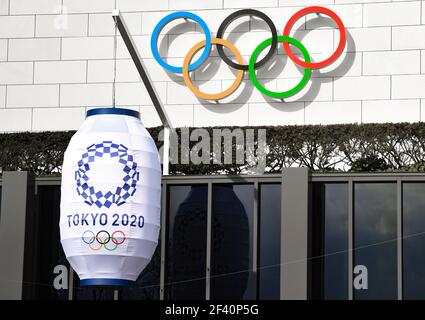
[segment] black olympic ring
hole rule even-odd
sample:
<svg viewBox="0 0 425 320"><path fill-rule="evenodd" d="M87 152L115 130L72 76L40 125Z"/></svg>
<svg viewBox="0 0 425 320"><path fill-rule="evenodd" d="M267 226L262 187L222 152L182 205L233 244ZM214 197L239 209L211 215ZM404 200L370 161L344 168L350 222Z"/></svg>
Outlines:
<svg viewBox="0 0 425 320"><path fill-rule="evenodd" d="M270 60L273 56L277 48L278 42L277 31L275 26L271 19L265 14L257 10L251 9L243 9L235 12L229 15L221 24L218 29L216 37L222 39L226 29L233 21L243 16L254 16L259 18L265 21L269 28L272 34L272 42L270 46L269 52L260 60L254 64L254 68L258 68L261 67ZM240 70L248 70L250 65L246 64L244 65L236 63L226 56L222 45L217 45L217 50L220 56L225 63L231 67Z"/></svg>
<svg viewBox="0 0 425 320"><path fill-rule="evenodd" d="M102 230L97 233L95 238L99 244L103 244L104 245L108 243L111 239L110 233L105 230ZM107 234L107 239L106 237L104 241L103 239L103 242L98 239L102 239L103 238L99 238L99 236L102 232Z"/></svg>

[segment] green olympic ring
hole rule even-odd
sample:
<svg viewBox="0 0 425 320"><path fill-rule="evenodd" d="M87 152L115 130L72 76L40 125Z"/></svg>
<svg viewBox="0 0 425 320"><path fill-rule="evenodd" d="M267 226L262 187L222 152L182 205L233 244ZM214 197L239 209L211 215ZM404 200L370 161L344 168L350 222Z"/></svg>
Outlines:
<svg viewBox="0 0 425 320"><path fill-rule="evenodd" d="M271 91L265 88L258 80L255 73L255 64L257 59L260 54L267 46L271 45L273 38L269 38L258 45L254 51L249 61L249 69L248 67L250 78L254 85L259 91L268 96L279 99L287 98L294 95L300 91L305 87L309 80L311 75L311 68L305 68L304 74L300 82L296 86L289 90L281 92L277 92ZM287 36L278 36L278 42L287 42L297 47L301 52L303 56L306 63L310 63L311 59L309 54L307 50L302 43L295 39Z"/></svg>

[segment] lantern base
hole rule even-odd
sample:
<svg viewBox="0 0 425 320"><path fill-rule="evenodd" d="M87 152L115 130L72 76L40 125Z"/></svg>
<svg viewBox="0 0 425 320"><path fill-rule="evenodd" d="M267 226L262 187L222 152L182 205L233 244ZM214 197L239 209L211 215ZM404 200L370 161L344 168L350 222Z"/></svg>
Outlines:
<svg viewBox="0 0 425 320"><path fill-rule="evenodd" d="M80 286L126 286L126 287L131 285L134 284L134 281L120 279L102 278L93 278L91 279L84 279L80 280Z"/></svg>

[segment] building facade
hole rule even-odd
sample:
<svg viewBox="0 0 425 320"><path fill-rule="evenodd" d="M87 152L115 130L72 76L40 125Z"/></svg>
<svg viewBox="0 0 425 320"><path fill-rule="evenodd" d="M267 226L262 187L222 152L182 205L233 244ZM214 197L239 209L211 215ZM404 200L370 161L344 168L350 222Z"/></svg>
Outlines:
<svg viewBox="0 0 425 320"><path fill-rule="evenodd" d="M76 130L83 121L87 109L100 106L109 106L113 104L114 57L117 57L115 99L117 106L139 109L145 126L158 126L160 122L123 42L118 39L116 55L114 48L114 25L110 12L116 8L120 10L175 127L222 125L226 126L392 122L417 122L423 120L422 105L425 94L422 89L425 83L424 70L425 34L423 1L357 0L271 0L253 1L231 0L167 0L149 1L127 0L0 0L0 128L2 132L21 131ZM231 13L239 9L255 8L271 17L280 35L290 16L304 7L313 5L325 6L338 14L346 27L347 39L344 52L337 61L325 68L314 71L306 89L284 102L266 97L253 87L247 72L239 90L219 103L199 99L184 85L181 75L167 72L154 60L150 47L150 41L153 30L158 21L171 12L184 10L196 13L205 21L214 37L221 22ZM314 61L330 56L339 40L339 32L332 21L323 17L310 14L295 25L291 34L303 43ZM192 46L205 38L198 24L176 20L162 30L158 43L161 56L174 65L180 64ZM242 17L228 26L226 38L236 45L246 62L260 41L271 36L267 26L261 19ZM259 80L271 90L286 90L298 82L303 71L284 55L280 45L277 57L258 73ZM207 92L218 92L232 83L236 73L222 61L213 47L208 67L195 71L194 82Z"/></svg>
<svg viewBox="0 0 425 320"><path fill-rule="evenodd" d="M424 117L425 81L425 22L423 1L385 0L154 0L0 0L0 133L78 130L90 108L115 106L140 111L142 122L148 127L160 126L161 122L123 41L115 29L111 13L115 8L120 11L174 127L230 127L327 124L422 122ZM314 173L305 168L286 168L281 174L225 176L216 175L163 176L160 242L152 260L133 287L120 290L83 288L67 261L60 244L59 227L60 177L35 177L26 172L2 172L0 179L0 298L21 299L163 299L167 300L188 299L425 299L425 263L421 250L424 245L425 218L423 214L425 177L422 173ZM294 14L305 7L318 5L333 10L345 24L346 38L343 53L331 65L313 71L307 85L298 93L281 101L259 93L245 71L241 84L233 94L217 102L198 98L190 91L180 74L167 71L155 60L151 50L151 38L156 25L162 18L175 11L190 11L203 19L214 37L224 19L238 9L255 8L270 17L279 35ZM332 20L321 14L309 14L296 22L289 35L304 44L313 61L326 59L338 48L341 33ZM189 50L206 37L197 23L180 19L172 22L162 29L157 42L160 56L171 65L182 65ZM288 90L298 83L305 72L288 57L279 42L277 53L256 75L269 91ZM228 26L225 38L236 46L246 63L259 43L270 36L269 26L256 17L246 16L237 19ZM194 85L206 92L219 92L232 84L237 72L225 64L213 44L208 62L191 74ZM64 269L66 284L56 282Z"/></svg>

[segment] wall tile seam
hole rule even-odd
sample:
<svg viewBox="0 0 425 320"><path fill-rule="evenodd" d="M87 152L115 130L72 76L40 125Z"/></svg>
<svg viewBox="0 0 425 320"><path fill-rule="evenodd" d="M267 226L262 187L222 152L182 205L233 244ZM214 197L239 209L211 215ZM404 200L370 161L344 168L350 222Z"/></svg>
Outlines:
<svg viewBox="0 0 425 320"><path fill-rule="evenodd" d="M391 102L416 101L421 99L425 99L425 97L416 97L412 98L396 98L392 99L386 98L356 99L352 99L330 100L300 100L288 102L282 102L279 100L272 102L266 100L250 101L246 103L242 102L234 101L227 103L233 105L256 104L269 104L271 103L276 104L280 104L285 105L283 104L302 103L334 103L336 104L344 102L358 102L362 101L369 102L377 102L384 101ZM218 105L212 102L208 102L201 104L196 104L185 102L179 103L168 103L164 105L169 106L178 106L192 104L197 107L201 106L206 106L213 107ZM121 105L120 103L116 105Z"/></svg>
<svg viewBox="0 0 425 320"><path fill-rule="evenodd" d="M320 5L326 7L342 6L365 5L381 4L396 3L402 3L419 2L417 1L405 1L402 0L398 1L390 1L382 2L384 1L366 2L358 2L340 3L326 4ZM142 14L165 13L177 11L182 11L175 9L158 9L148 11L144 10L121 10L120 8L116 8L122 13L137 13ZM28 16L32 15L47 16L60 16L61 14L50 12L52 13L28 13L6 14L0 14L0 17L7 16L15 17L18 16ZM306 5L293 4L289 5L267 6L255 7L256 10L266 9L287 8L291 8L295 7L304 8L312 5L313 4ZM190 10L193 12L211 11L228 10L233 10L244 9L247 7L238 6L233 7L223 7L209 8ZM112 10L108 11L91 11L85 12L69 11L65 14L67 15L106 14L111 14Z"/></svg>
<svg viewBox="0 0 425 320"><path fill-rule="evenodd" d="M85 36L89 37L90 33L90 14L87 14L87 35Z"/></svg>
<svg viewBox="0 0 425 320"><path fill-rule="evenodd" d="M65 86L70 86L77 85L75 86L88 85L86 86L95 85L102 85L111 84L114 82L110 81L109 82L105 81L106 82L59 82L61 83L55 82L37 82L33 84L13 84L11 83L7 85L12 85L16 86L21 85L23 86L28 85L36 85L34 86L41 85L39 86L46 85L50 85L59 84ZM141 81L129 81L123 82L125 81L121 82L115 82L118 84L141 84ZM167 81L165 81L157 82L159 81L153 83L163 83Z"/></svg>
<svg viewBox="0 0 425 320"><path fill-rule="evenodd" d="M311 105L312 103L317 104L329 104L338 105L339 103L358 102L393 102L416 101L418 102L424 100L425 98L397 98L395 99L365 99L361 100L357 99L351 100L330 100L310 101L306 100L286 102L282 102L278 101L274 102L264 101L253 101L248 103L238 102L229 102L229 105L247 106L258 105L270 105L270 103L277 105L282 104L282 108L287 104L292 105L296 104L300 104L304 105L308 103ZM34 105L34 106L11 107L1 108L0 110L12 110L35 109L59 109L92 108L96 108L96 106L79 105L55 106L48 106L42 107ZM192 106L195 108L200 108L204 106L211 107L217 106L217 104L211 103L202 104L184 103L179 104L165 104L166 107L183 106ZM141 104L135 103L133 104L116 104L122 107L133 107L137 106L144 107L152 107L152 104ZM112 104L105 106L109 107L113 105Z"/></svg>
<svg viewBox="0 0 425 320"><path fill-rule="evenodd" d="M30 107L26 106L22 107L16 107L0 108L0 110L16 110L35 109L39 109L41 110L54 109L58 110L69 109L86 108L91 109L99 107L97 106L90 106L76 105L72 105L70 106L65 106L59 107L53 106L55 107L49 106L44 107L34 106ZM123 104L122 107L137 107L140 105L136 104ZM143 103L142 107L154 107L151 105L144 105ZM105 106L107 107L112 107L112 104L108 105ZM187 103L186 106L188 105Z"/></svg>
<svg viewBox="0 0 425 320"><path fill-rule="evenodd" d="M33 32L33 36L35 39L37 32L36 34L37 26L37 15L35 15L34 18Z"/></svg>
<svg viewBox="0 0 425 320"><path fill-rule="evenodd" d="M0 37L0 39L39 39L60 38L69 39L78 38L82 39L91 38L107 38L105 37L113 38L115 35L107 34L99 34L94 35L63 35L53 36L55 35L39 36L41 35L28 37L29 36L7 37ZM366 30L382 28L388 28L418 27L423 26L425 30L425 24L410 24L406 25L387 25L369 26L365 27L361 26L358 27L352 26L344 28L349 32L351 30L359 30L361 29ZM183 35L200 34L196 31L188 31L190 32L176 33L168 33L161 36L176 36ZM318 29L314 28L301 29L304 31L312 31L319 30L323 31L328 30L339 30L336 28L327 27ZM130 35L138 37L146 37L152 35L151 33L146 33L138 34L134 33L134 32ZM268 31L265 29L263 30L255 30L249 31L252 33L264 33ZM231 34L246 34L246 32L234 32ZM117 36L120 38L122 36Z"/></svg>
<svg viewBox="0 0 425 320"><path fill-rule="evenodd" d="M72 58L63 59L57 60L59 59L53 59L49 58L43 59L36 59L16 60L0 61L0 64L11 63L16 63L35 62L39 63L60 62L65 62L88 61L113 61L113 58L108 58L101 57L97 58L90 58L84 59L78 58L70 59ZM374 50L352 51L345 51L345 53L349 53L351 54L356 53L360 54L365 53L365 54L370 53L388 53L395 52L399 53L404 52L417 52L415 51L421 52L424 48L419 48L415 49L409 48L410 49L378 50ZM163 56L163 58L173 58L177 59L184 58L183 56ZM118 58L115 60L122 61L131 61L133 60L123 57L122 58ZM143 60L150 60L151 63L155 60L152 58L143 58ZM242 55L242 57L250 57L247 55ZM311 53L314 54L322 54L320 53ZM215 56L211 58L219 58ZM283 56L282 54L277 56Z"/></svg>
<svg viewBox="0 0 425 320"><path fill-rule="evenodd" d="M88 69L88 64L89 66L88 61L89 60L85 60L85 83L88 83L88 71L89 71Z"/></svg>
<svg viewBox="0 0 425 320"><path fill-rule="evenodd" d="M5 99L4 104L4 108L7 108L8 90L8 85L5 85L5 96L4 101Z"/></svg>
<svg viewBox="0 0 425 320"><path fill-rule="evenodd" d="M89 86L102 85L113 84L113 81L92 81L90 82L46 82L24 83L5 83L0 85L19 86L25 87L26 86L39 86L60 84L62 86L78 86L85 85ZM397 77L420 76L425 76L425 75L421 74L396 74L390 75L387 74L383 75L376 75L354 76L344 76L344 78L358 78L381 77L385 77L389 78L394 77L397 79ZM115 84L132 85L141 84L141 81L120 81ZM280 78L276 78L276 80L293 80L299 78L293 77L284 77ZM154 84L175 83L174 81L153 81ZM226 79L224 80L216 80L213 82L228 82L233 79ZM336 80L331 83L337 83L338 80ZM270 78L265 78L264 80L270 80ZM312 79L320 79L319 77ZM333 78L332 76L327 78ZM200 82L204 82L202 79ZM187 88L185 87L182 85L183 88Z"/></svg>
<svg viewBox="0 0 425 320"><path fill-rule="evenodd" d="M335 82L337 82L342 79L353 78L374 78L378 77L387 78L387 79L391 76L388 74L381 74L377 75L345 75L342 77L338 78ZM282 79L283 80L297 79L300 77L293 76L291 77L267 78L262 78L258 77L258 79L267 80L273 79L278 80ZM166 82L179 84L185 87L184 82L185 81L172 81L174 80L167 81L162 80L158 81L153 81L153 83L161 83ZM394 76L412 76L423 75L419 73L415 74L398 74ZM329 76L323 77L315 77L312 79L318 79L322 78L326 79L330 79L334 77L339 77L330 75ZM213 82L225 81L231 80L233 79L218 79L216 80L209 80ZM200 83L201 82L205 82L205 80L199 80ZM194 81L194 82L198 82L199 81ZM244 80L248 80L250 79L246 79Z"/></svg>
<svg viewBox="0 0 425 320"><path fill-rule="evenodd" d="M34 110L35 109L31 108L30 123L31 132L33 130L33 126L34 118L33 120L34 116Z"/></svg>
<svg viewBox="0 0 425 320"><path fill-rule="evenodd" d="M36 83L35 82L35 63L33 60L32 67L32 84Z"/></svg>
<svg viewBox="0 0 425 320"><path fill-rule="evenodd" d="M321 6L339 6L361 4L368 4L366 5L375 4L402 3L415 2L418 1L407 1L401 0L397 1L391 0L386 1L360 2L355 1L344 3L337 3L335 0L333 4L324 4ZM147 11L142 9L138 10L121 10L120 8L116 8L124 13L156 13L175 11L180 11L173 9L156 9ZM300 5L294 4L284 5L278 3L278 6L273 6L255 7L255 9L264 9L300 7L306 7L311 5ZM246 7L236 6L234 7L221 7L211 8L197 9L192 11L207 11L222 10L241 9ZM69 11L66 13L70 15L87 14L85 13L94 14L107 14L112 12L112 10L108 11L89 11L84 13L77 11ZM7 14L0 14L0 16L12 16L27 15L31 15L36 14L34 13L19 13L15 14L10 12ZM58 15L57 13L35 13L39 15Z"/></svg>

